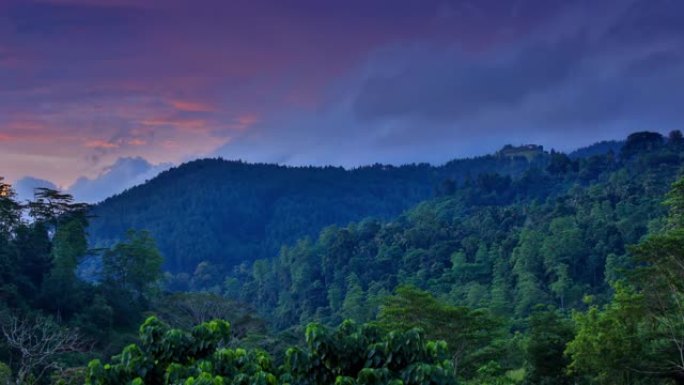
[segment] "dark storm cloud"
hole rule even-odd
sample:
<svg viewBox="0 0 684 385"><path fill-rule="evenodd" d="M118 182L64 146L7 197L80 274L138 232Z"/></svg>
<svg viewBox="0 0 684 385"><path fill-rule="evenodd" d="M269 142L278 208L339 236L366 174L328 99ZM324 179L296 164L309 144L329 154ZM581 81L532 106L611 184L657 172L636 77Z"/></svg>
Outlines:
<svg viewBox="0 0 684 385"><path fill-rule="evenodd" d="M568 79L581 65L584 47L581 37L550 44L536 44L522 48L515 52L490 54L472 58L456 50L450 50L436 55L422 52L416 62L400 73L389 76L377 75L368 79L361 89L355 104L355 110L360 117L366 119L406 115L418 115L433 119L456 119L477 113L490 107L515 104L532 93L547 90Z"/></svg>
<svg viewBox="0 0 684 385"><path fill-rule="evenodd" d="M684 37L684 23L682 23L682 16L684 13L684 2L676 0L641 0L637 1L625 2L630 4L614 24L610 26L606 37L625 42L653 42L653 39L667 39Z"/></svg>
<svg viewBox="0 0 684 385"><path fill-rule="evenodd" d="M684 28L677 15L684 15L684 2L639 0L608 2L598 11L588 3L576 2L568 12L549 19L528 34L508 44L474 54L467 53L458 46L418 49L397 49L395 54L375 65L361 85L353 102L353 110L362 124L391 120L412 121L423 128L414 132L398 129L397 143L420 141L426 132L442 138L465 138L476 142L487 133L497 133L527 140L572 138L569 143L577 145L596 139L596 131L625 133L639 129L668 129L680 125L684 116L676 104L684 95ZM389 62L401 63L400 70L384 71L394 65Z"/></svg>
<svg viewBox="0 0 684 385"><path fill-rule="evenodd" d="M258 136L253 132L226 145L218 154L262 161L277 161L296 164L331 162L351 166L372 162L444 161L457 156L474 155L492 151L507 143L536 143L566 151L598 140L622 138L636 130L655 130L663 132L681 127L684 113L677 103L684 98L684 40L681 33L681 24L673 23L672 14L681 15L682 2L639 1L572 1L535 12L531 2L519 2L518 18L526 21L512 33L505 33L483 45L464 45L460 39L418 39L377 47L363 64L347 74L331 87L326 104L305 118L294 116L290 111L282 112L280 124L262 124ZM509 11L497 13L499 22L486 24L494 30L515 20ZM273 138L271 144L258 139L265 136ZM493 14L484 4L483 14Z"/></svg>

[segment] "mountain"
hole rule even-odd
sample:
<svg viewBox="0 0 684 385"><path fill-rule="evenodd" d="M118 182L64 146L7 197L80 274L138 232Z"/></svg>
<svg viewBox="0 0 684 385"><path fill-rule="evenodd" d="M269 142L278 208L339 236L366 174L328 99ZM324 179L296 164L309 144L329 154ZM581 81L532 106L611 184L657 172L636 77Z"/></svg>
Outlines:
<svg viewBox="0 0 684 385"><path fill-rule="evenodd" d="M584 375L567 371L585 365L581 373L596 374L596 379L634 377L623 365L626 356L632 367L661 368L660 362L676 362L682 350L672 349L672 330L681 330L682 267L678 258L684 249L684 137L676 131L667 139L658 133L642 132L630 135L620 149L577 158L533 145L507 146L492 156L453 161L438 167L423 164L395 167L378 165L356 169L254 165L214 159L196 161L168 171L148 183L111 198L93 209L95 230L135 227L151 229L170 252L179 244L175 270L162 272L162 257L149 233L130 231L122 242L102 251L96 281L80 280L79 262L89 255L87 205L73 204L70 196L47 190L28 206L15 201L11 185L0 185L0 311L20 334L45 332L91 342L93 353L49 357L59 364L80 365L58 383L83 383L83 375L115 383L139 381L140 363L169 363L169 351L192 367L173 366L157 375L202 372L201 381L222 378L207 376L205 368L221 367L227 377L235 357L253 359L255 365L272 365L262 350L277 354L277 366L302 374L317 366L331 374L320 357L357 366L369 357L417 357L415 352L442 352L438 362L450 363L449 372L466 383L559 384L584 383ZM13 361L26 345L7 337L0 352L0 363ZM362 382L350 378L343 383L385 383L384 371L366 371ZM410 369L422 378L435 378L423 364ZM145 316L139 348L134 346L134 331ZM111 365L94 360L84 370L85 359L113 356ZM636 383L651 384L655 372L648 369ZM336 377L315 375L313 383L329 383ZM217 346L222 339L227 347L212 353L201 346ZM186 332L166 327L166 323L192 329ZM114 242L115 234L94 242ZM260 349L248 357L242 348ZM421 347L414 342L438 339ZM669 369L679 377L682 368Z"/></svg>
<svg viewBox="0 0 684 385"><path fill-rule="evenodd" d="M376 165L347 170L339 167L290 167L266 164L250 164L220 159L196 160L168 170L142 185L134 187L95 206L90 231L92 245L110 245L122 238L129 228L150 230L166 259L166 267L169 271L193 273L200 263L207 262L227 270L240 263L275 256L281 246L303 237L316 235L323 227L334 224L343 225L367 217L390 218L423 200L448 192L460 183L479 174L497 172L503 175L518 176L534 165L541 167L548 161L548 154L541 152L534 157L495 155L455 160L438 167L425 164L415 164L400 166Z"/></svg>
<svg viewBox="0 0 684 385"><path fill-rule="evenodd" d="M286 328L311 319L334 324L346 318L362 321L374 320L384 298L401 286L410 285L427 291L450 304L488 310L499 316L522 322L540 305L556 307L562 311L585 308L584 296L591 295L597 303L606 302L612 294L611 283L625 277L624 272L632 267L628 247L665 227L666 208L662 203L684 166L684 140L665 140L660 134L636 133L628 138L619 156L611 153L573 160L562 154L552 152L545 168L530 168L518 177L484 174L470 180L447 194L427 200L388 221L368 219L345 226L330 226L313 239L303 239L282 249L278 258L256 261L251 268L235 271L230 279L217 278L213 284L229 296L251 304L275 326Z"/></svg>
<svg viewBox="0 0 684 385"><path fill-rule="evenodd" d="M134 187L95 206L90 231L91 243L96 246L108 246L123 238L128 229L147 229L155 237L166 260L165 267L169 272L192 274L209 263L212 268L225 272L242 263L277 256L280 247L305 237L315 237L324 226L343 225L369 217L380 219L392 218L420 202L438 196L451 194L458 187L468 183L479 183L494 191L505 191L512 179L527 178L534 181L536 169L562 174L577 169L569 183L587 184L600 175L602 166L589 158L571 159L560 153L543 151L541 146L530 145L515 147L510 145L491 155L450 161L443 165L415 164L401 166L375 165L347 170L339 167L291 167L267 164L250 164L220 159L206 159L193 161L166 171L144 184ZM568 187L554 181L538 180L517 194L528 200L543 199ZM603 143L583 150L578 153L592 155L616 145ZM486 194L477 198L488 200Z"/></svg>

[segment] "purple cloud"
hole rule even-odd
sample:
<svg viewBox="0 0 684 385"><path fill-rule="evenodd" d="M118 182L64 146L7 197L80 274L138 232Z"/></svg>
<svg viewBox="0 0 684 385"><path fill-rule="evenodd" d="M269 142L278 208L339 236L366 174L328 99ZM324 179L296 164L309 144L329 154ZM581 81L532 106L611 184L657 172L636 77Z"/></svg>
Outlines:
<svg viewBox="0 0 684 385"><path fill-rule="evenodd" d="M333 163L351 166L369 162L443 161L453 157L483 153L511 141L534 142L563 149L618 137L639 129L675 129L683 117L678 104L684 89L684 28L676 17L684 12L683 2L660 0L608 0L599 3L587 0L521 0L331 1L300 0L284 3L280 1L94 0L10 0L0 3L0 163L13 165L4 175L15 180L27 174L69 185L80 176L96 178L104 167L122 158L143 157L152 164L175 162L213 154L242 159L303 164Z"/></svg>

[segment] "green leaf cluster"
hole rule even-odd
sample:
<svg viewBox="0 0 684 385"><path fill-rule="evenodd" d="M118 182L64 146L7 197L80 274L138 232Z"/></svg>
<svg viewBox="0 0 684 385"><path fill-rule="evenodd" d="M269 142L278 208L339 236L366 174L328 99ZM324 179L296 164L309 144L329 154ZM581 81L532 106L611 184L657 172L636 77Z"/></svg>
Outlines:
<svg viewBox="0 0 684 385"><path fill-rule="evenodd" d="M306 348L288 348L283 366L276 368L266 352L227 348L223 345L230 336L229 323L217 320L201 324L189 331L172 328L150 316L140 328L139 345L129 345L108 364L95 359L88 365L86 385L141 384L181 384L186 385L213 384L265 385L288 384L296 385L333 384L449 385L455 383L451 364L448 359L446 342L426 340L420 330L385 332L375 325L359 325L347 320L334 330L313 323L306 328Z"/></svg>

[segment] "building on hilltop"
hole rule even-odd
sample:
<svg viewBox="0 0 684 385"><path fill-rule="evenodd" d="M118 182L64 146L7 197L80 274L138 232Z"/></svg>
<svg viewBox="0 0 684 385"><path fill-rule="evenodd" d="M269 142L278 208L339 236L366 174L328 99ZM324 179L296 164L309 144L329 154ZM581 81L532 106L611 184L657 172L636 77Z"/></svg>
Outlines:
<svg viewBox="0 0 684 385"><path fill-rule="evenodd" d="M511 158L520 157L525 157L529 161L543 154L544 152L543 146L539 145L529 144L518 146L508 145L504 146L501 150L500 149L497 153L498 156Z"/></svg>

